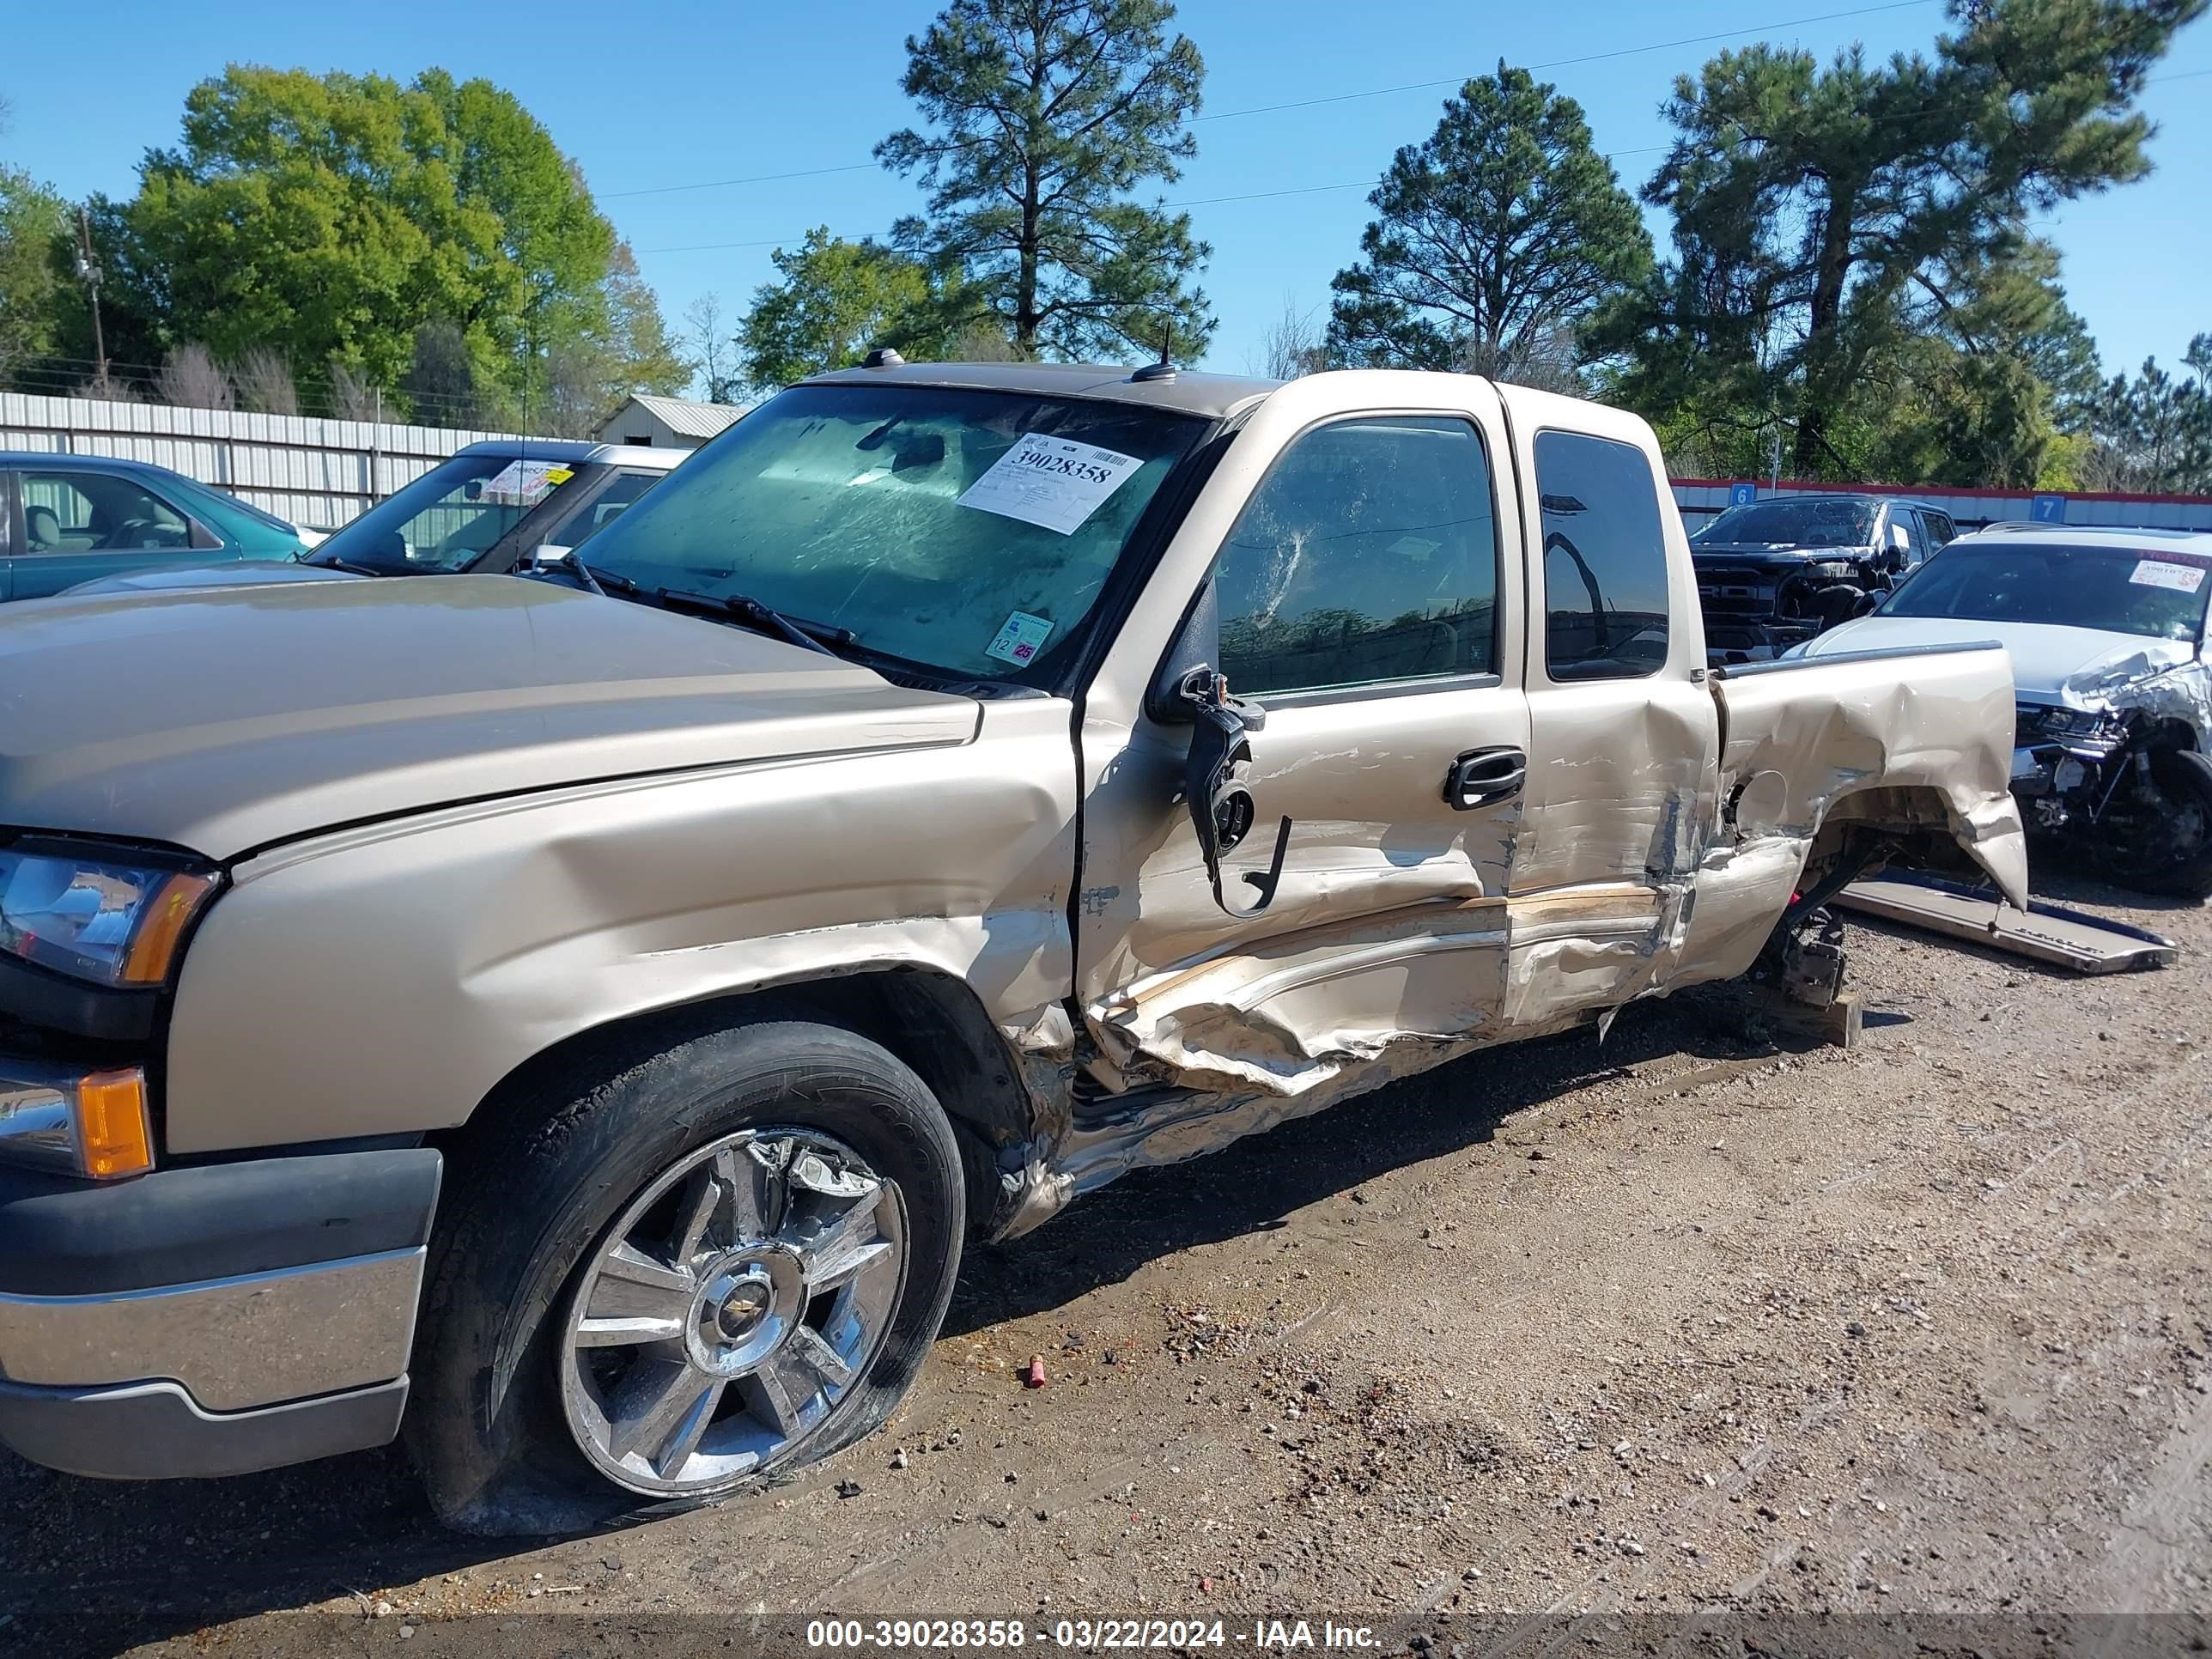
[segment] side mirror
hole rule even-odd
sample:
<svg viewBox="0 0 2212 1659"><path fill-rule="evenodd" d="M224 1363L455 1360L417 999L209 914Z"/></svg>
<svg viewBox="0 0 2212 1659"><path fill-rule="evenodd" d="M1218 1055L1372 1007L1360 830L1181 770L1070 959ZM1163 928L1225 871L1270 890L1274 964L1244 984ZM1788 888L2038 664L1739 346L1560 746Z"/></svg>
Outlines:
<svg viewBox="0 0 2212 1659"><path fill-rule="evenodd" d="M1149 684L1145 700L1145 714L1156 722L1165 725L1188 724L1193 720L1192 706L1184 695L1185 684L1198 672L1211 672L1218 654L1218 605L1215 584L1209 575L1194 598Z"/></svg>
<svg viewBox="0 0 2212 1659"><path fill-rule="evenodd" d="M1224 890L1221 858L1243 842L1256 820L1256 806L1249 784L1253 756L1248 733L1265 726L1264 710L1229 695L1227 678L1208 665L1187 672L1177 689L1178 698L1187 709L1194 730L1186 762L1183 793L1217 903L1226 914L1241 919L1259 915L1271 904L1279 886L1292 820L1281 817L1270 863L1266 873L1246 872L1243 880L1256 890L1256 902L1244 909L1232 904Z"/></svg>

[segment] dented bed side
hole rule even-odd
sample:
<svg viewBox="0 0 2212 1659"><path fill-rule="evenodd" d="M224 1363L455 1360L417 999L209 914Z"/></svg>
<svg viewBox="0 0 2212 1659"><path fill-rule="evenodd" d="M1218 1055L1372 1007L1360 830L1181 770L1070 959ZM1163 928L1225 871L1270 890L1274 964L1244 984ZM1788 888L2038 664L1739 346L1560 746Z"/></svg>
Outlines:
<svg viewBox="0 0 2212 1659"><path fill-rule="evenodd" d="M2008 787L2014 690L2008 659L2001 647L1970 647L1904 653L1884 652L1759 665L1755 672L1724 671L1712 682L1722 714L1721 816L1698 866L1696 915L1686 941L1679 983L1730 977L1748 969L1793 893L1820 832L1848 825L1904 836L1929 832L1946 836L2017 905L2027 899L2024 831Z"/></svg>

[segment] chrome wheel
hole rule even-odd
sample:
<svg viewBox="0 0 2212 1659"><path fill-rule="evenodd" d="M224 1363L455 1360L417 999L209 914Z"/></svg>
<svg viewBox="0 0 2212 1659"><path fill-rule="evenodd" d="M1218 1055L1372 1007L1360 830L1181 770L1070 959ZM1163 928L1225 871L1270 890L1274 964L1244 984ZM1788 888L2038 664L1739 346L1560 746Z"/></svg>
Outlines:
<svg viewBox="0 0 2212 1659"><path fill-rule="evenodd" d="M598 1471L627 1490L653 1496L705 1496L777 1462L816 1430L866 1372L892 1323L906 1271L906 1219L897 1183L876 1176L856 1153L829 1136L798 1127L744 1130L692 1152L647 1186L614 1222L587 1264L568 1311L562 1349L564 1413L577 1444Z"/></svg>

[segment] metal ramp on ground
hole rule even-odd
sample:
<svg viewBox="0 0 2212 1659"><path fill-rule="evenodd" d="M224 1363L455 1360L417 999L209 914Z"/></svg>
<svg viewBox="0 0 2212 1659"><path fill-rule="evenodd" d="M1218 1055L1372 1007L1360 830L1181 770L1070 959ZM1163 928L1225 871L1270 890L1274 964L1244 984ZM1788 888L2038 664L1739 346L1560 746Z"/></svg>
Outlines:
<svg viewBox="0 0 2212 1659"><path fill-rule="evenodd" d="M2171 964L2179 951L2174 942L2155 933L2036 900L2024 914L1986 892L1929 878L1886 876L1853 883L1828 902L1840 908L1895 922L2086 974L2101 974Z"/></svg>

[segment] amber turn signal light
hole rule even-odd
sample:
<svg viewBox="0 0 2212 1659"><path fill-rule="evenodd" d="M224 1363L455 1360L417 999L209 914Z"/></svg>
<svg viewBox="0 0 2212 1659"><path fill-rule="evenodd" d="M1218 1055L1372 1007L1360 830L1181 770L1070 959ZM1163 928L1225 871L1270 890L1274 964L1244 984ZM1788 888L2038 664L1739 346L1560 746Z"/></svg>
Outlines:
<svg viewBox="0 0 2212 1659"><path fill-rule="evenodd" d="M137 1068L95 1073L83 1078L76 1088L76 1117L81 1167L83 1174L101 1180L143 1173L154 1166L144 1074Z"/></svg>
<svg viewBox="0 0 2212 1659"><path fill-rule="evenodd" d="M132 942L119 976L123 983L158 984L166 979L185 930L214 885L210 878L179 872L162 881Z"/></svg>

